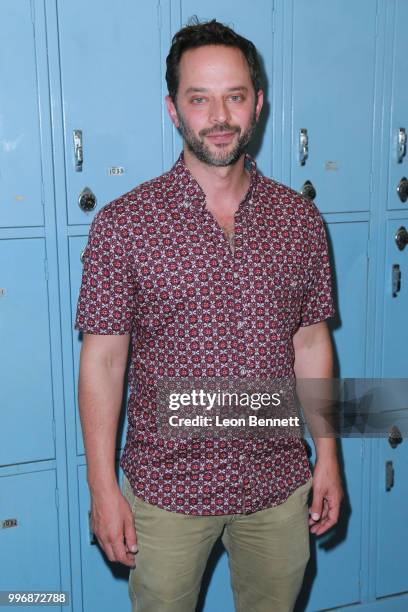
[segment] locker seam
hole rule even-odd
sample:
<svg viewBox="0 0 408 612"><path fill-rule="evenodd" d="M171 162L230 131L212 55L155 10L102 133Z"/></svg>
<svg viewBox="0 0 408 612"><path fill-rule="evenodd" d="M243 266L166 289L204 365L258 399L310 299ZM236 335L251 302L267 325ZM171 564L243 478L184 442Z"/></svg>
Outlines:
<svg viewBox="0 0 408 612"><path fill-rule="evenodd" d="M35 7L33 1L34 0L30 0L30 13L32 24L35 25Z"/></svg>
<svg viewBox="0 0 408 612"><path fill-rule="evenodd" d="M161 7L160 0L159 0L157 6L157 14L158 26L160 32L162 28L162 20Z"/></svg>

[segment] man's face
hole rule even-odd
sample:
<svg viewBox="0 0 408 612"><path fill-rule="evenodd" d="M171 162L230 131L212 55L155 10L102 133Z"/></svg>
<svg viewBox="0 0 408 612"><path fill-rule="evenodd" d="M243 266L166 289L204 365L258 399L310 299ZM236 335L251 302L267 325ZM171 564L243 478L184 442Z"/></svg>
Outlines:
<svg viewBox="0 0 408 612"><path fill-rule="evenodd" d="M262 108L263 98L262 90L255 95L247 62L240 49L219 45L208 45L194 49L190 49L183 53L179 66L179 83L176 106L169 96L165 98L172 121L179 129L189 150L201 161L209 165L218 166L227 166L236 162L241 156L250 139Z"/></svg>

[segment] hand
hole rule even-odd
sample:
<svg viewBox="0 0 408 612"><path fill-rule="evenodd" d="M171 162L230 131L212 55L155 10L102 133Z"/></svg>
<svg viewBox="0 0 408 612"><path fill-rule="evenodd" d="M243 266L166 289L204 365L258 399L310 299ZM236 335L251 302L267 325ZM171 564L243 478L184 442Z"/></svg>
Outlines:
<svg viewBox="0 0 408 612"><path fill-rule="evenodd" d="M130 505L124 497L119 489L107 494L94 494L92 498L91 515L91 520L92 530L99 542L102 548L111 562L120 562L131 567L135 567L135 554L137 551L137 538L134 523L134 519Z"/></svg>
<svg viewBox="0 0 408 612"><path fill-rule="evenodd" d="M313 500L309 512L310 516L309 521L310 531L316 535L321 535L330 529L338 520L341 502L344 496L339 470L337 458L331 457L329 458L321 458L317 460L314 468L312 484L313 494Z"/></svg>

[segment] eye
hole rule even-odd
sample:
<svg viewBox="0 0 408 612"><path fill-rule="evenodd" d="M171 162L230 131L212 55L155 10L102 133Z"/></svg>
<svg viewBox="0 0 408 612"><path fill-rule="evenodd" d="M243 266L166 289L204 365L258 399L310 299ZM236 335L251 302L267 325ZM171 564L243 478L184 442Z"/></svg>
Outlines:
<svg viewBox="0 0 408 612"><path fill-rule="evenodd" d="M202 104L205 100L205 98L203 97L196 97L192 99L192 103L197 104Z"/></svg>
<svg viewBox="0 0 408 612"><path fill-rule="evenodd" d="M230 99L235 102L239 102L243 100L243 96L239 94L235 94L230 96Z"/></svg>

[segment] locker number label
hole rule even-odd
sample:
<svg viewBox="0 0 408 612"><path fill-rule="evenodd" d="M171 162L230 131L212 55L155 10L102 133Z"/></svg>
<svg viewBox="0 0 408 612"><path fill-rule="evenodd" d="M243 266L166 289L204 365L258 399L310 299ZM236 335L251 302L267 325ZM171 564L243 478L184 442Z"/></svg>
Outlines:
<svg viewBox="0 0 408 612"><path fill-rule="evenodd" d="M1 526L3 529L7 528L16 527L17 525L17 519L15 518L9 518L11 519L6 519L1 522Z"/></svg>
<svg viewBox="0 0 408 612"><path fill-rule="evenodd" d="M112 176L122 175L124 172L124 168L122 167L111 167L108 169L108 173L111 177Z"/></svg>

